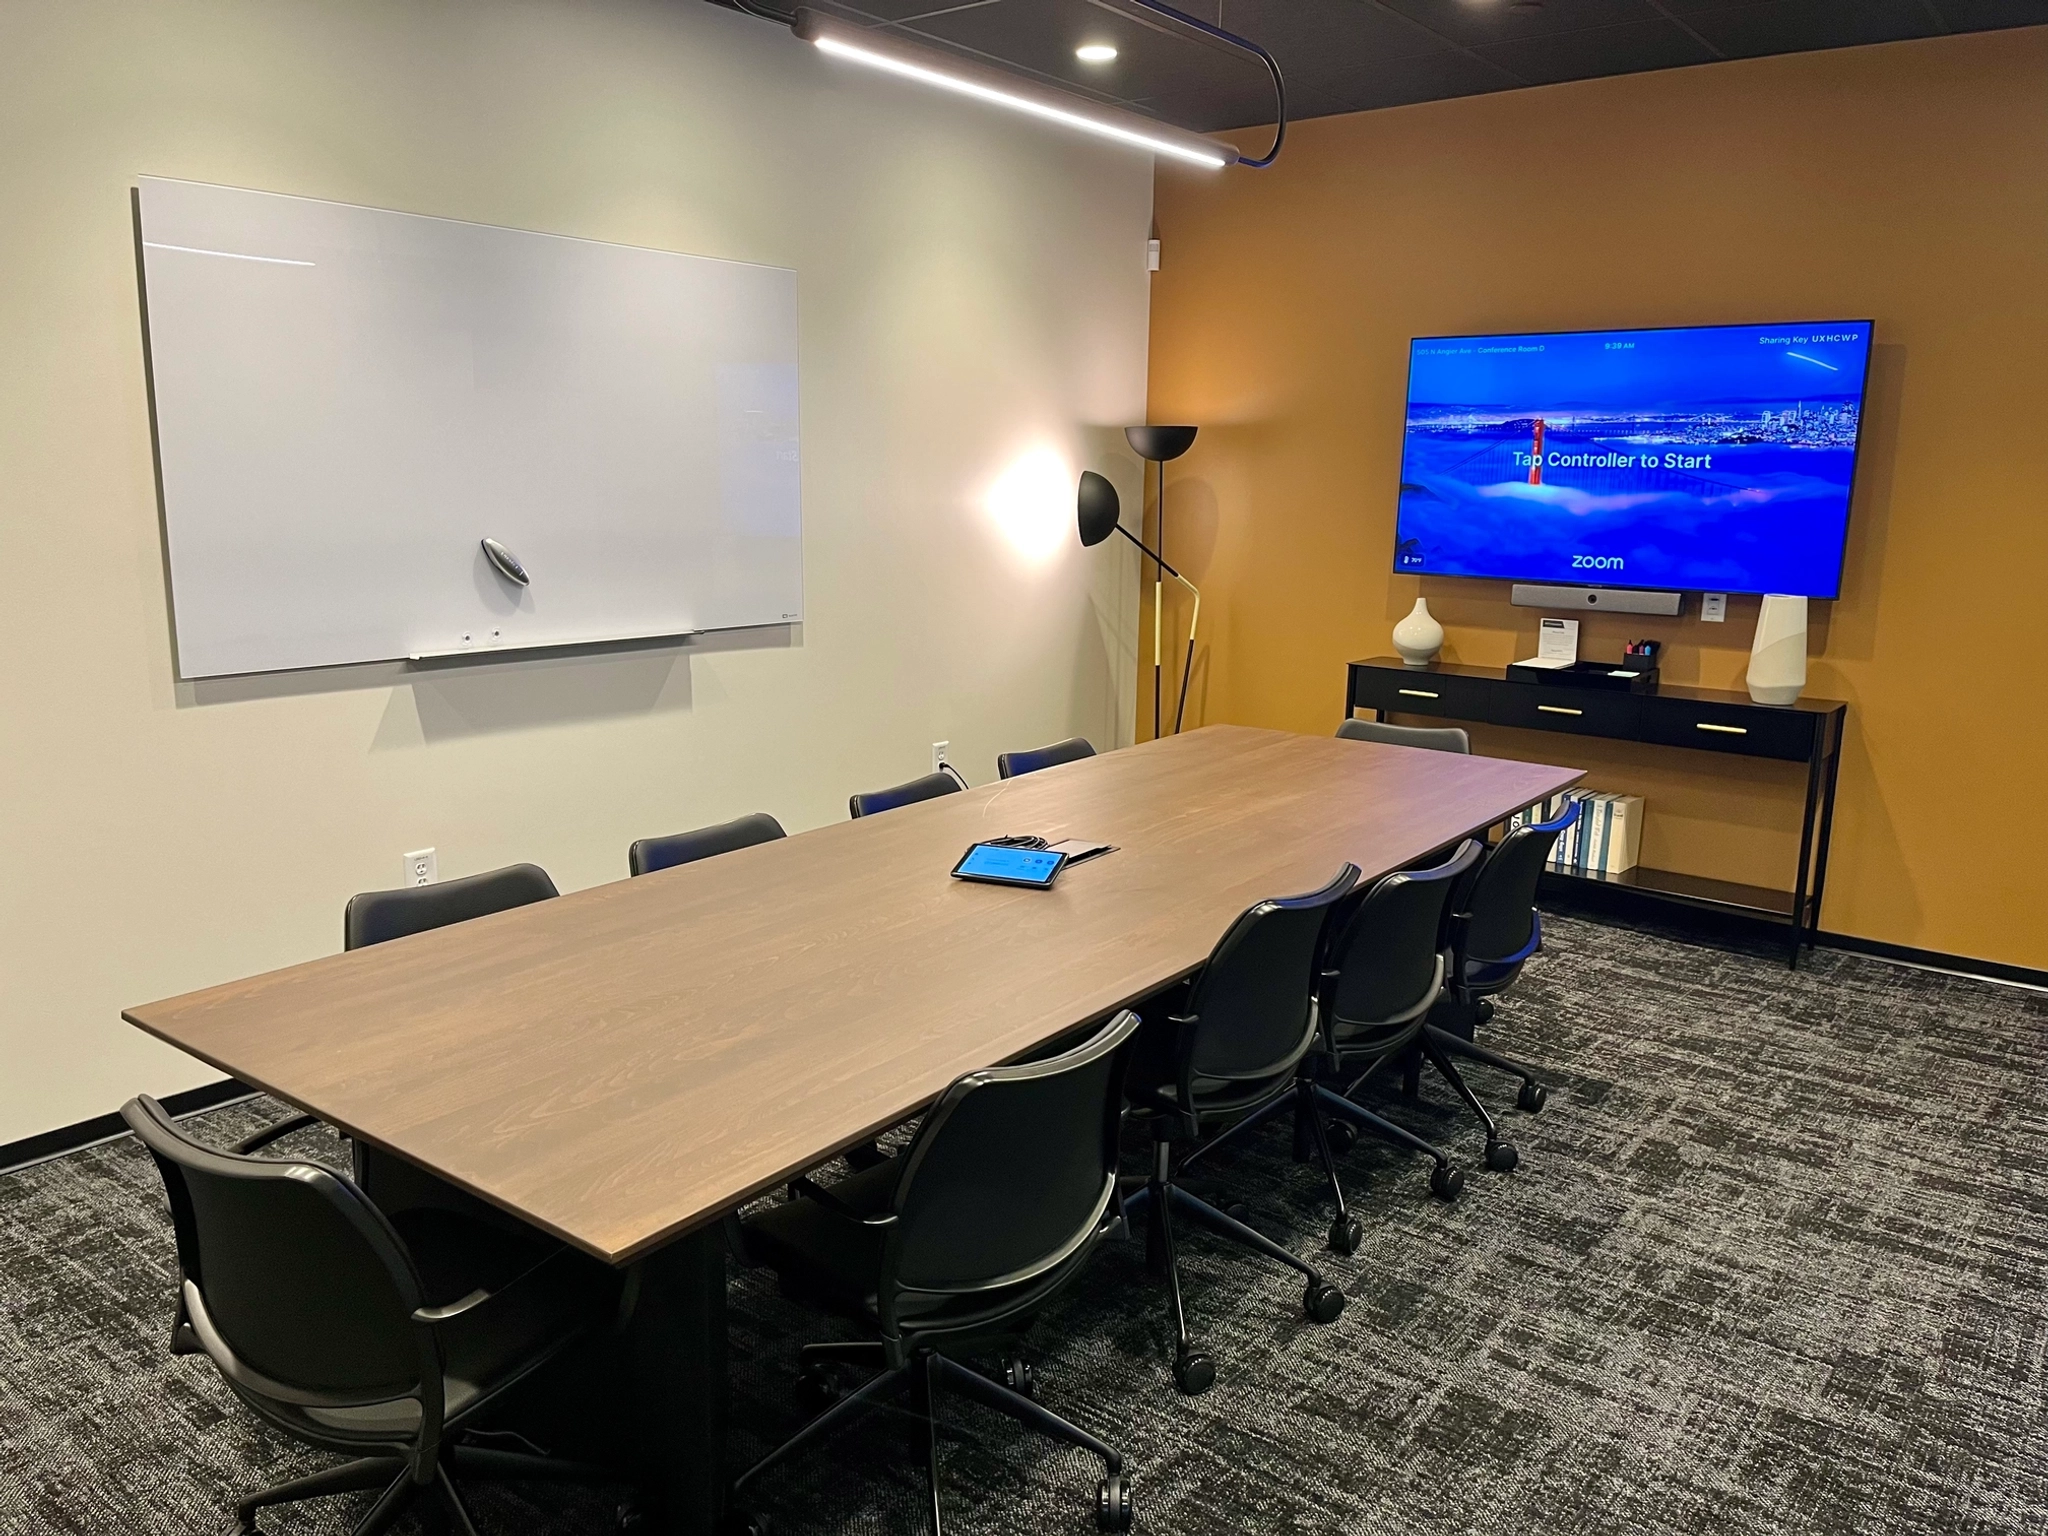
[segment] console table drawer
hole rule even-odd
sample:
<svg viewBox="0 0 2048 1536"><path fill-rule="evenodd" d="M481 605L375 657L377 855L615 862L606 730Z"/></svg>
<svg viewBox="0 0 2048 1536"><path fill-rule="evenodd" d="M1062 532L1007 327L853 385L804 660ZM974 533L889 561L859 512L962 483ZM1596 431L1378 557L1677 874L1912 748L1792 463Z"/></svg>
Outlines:
<svg viewBox="0 0 2048 1536"><path fill-rule="evenodd" d="M1631 736L1637 731L1639 696L1623 693L1604 693L1524 683L1510 683L1492 692L1484 718L1500 725L1599 736Z"/></svg>
<svg viewBox="0 0 2048 1536"><path fill-rule="evenodd" d="M1395 713L1414 713L1469 719L1486 719L1487 685L1469 678L1436 673L1423 668L1404 673L1385 672L1362 679L1355 705Z"/></svg>
<svg viewBox="0 0 2048 1536"><path fill-rule="evenodd" d="M1781 714L1759 707L1724 706L1672 698L1645 698L1641 722L1641 738L1660 744L1803 762L1809 760L1820 718L1814 714L1788 710Z"/></svg>

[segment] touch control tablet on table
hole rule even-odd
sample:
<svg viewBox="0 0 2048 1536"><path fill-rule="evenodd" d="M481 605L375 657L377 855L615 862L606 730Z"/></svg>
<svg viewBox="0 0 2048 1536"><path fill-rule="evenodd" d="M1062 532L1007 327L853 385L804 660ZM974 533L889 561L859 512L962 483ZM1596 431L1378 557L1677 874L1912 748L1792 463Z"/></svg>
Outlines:
<svg viewBox="0 0 2048 1536"><path fill-rule="evenodd" d="M1044 889L1050 887L1068 860L1065 853L1041 849L978 843L971 846L951 872L955 877L967 880Z"/></svg>

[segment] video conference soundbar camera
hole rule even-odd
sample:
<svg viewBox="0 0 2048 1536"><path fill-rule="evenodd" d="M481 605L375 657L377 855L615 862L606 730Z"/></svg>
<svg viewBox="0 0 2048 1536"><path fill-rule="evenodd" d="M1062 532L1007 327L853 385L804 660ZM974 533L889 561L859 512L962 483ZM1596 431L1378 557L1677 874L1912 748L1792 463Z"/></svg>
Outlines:
<svg viewBox="0 0 2048 1536"><path fill-rule="evenodd" d="M1871 321L1828 322L1416 339L1412 344L1394 569L1409 574L1488 577L1519 582L1514 600L1540 606L1674 614L1684 591L1838 597L1871 350Z"/></svg>

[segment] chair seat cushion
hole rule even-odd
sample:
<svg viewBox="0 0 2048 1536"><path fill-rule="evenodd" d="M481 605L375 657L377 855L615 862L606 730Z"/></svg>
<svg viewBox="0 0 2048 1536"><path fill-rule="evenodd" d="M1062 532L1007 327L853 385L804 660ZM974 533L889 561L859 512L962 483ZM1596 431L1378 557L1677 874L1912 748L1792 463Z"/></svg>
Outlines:
<svg viewBox="0 0 2048 1536"><path fill-rule="evenodd" d="M887 1234L886 1227L866 1227L815 1200L799 1197L746 1218L744 1226L752 1254L777 1272L785 1290L861 1315L873 1315ZM863 1216L886 1213L901 1170L894 1158L855 1173L829 1187L834 1198Z"/></svg>
<svg viewBox="0 0 2048 1536"><path fill-rule="evenodd" d="M413 1257L430 1307L448 1305L482 1288L493 1294L486 1300L438 1326L444 1356L444 1415L451 1426L610 1315L617 1302L619 1277L609 1266L546 1239L444 1209L401 1211L392 1218ZM323 1437L347 1442L382 1443L409 1440L419 1432L420 1408L412 1398L402 1398L347 1408L294 1407L286 1413Z"/></svg>

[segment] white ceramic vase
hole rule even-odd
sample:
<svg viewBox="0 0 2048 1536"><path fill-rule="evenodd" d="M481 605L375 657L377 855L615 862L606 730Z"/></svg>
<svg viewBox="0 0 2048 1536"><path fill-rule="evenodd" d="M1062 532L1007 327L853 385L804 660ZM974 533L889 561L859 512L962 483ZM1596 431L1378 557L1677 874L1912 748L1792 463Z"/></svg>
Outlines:
<svg viewBox="0 0 2048 1536"><path fill-rule="evenodd" d="M1808 600L1803 596L1773 595L1763 597L1746 678L1751 699L1761 704L1788 705L1798 700L1807 680Z"/></svg>
<svg viewBox="0 0 2048 1536"><path fill-rule="evenodd" d="M1441 649L1445 636L1443 627L1429 612L1425 598L1418 597L1413 610L1396 624L1392 632L1393 644L1407 666L1419 668L1429 666Z"/></svg>

